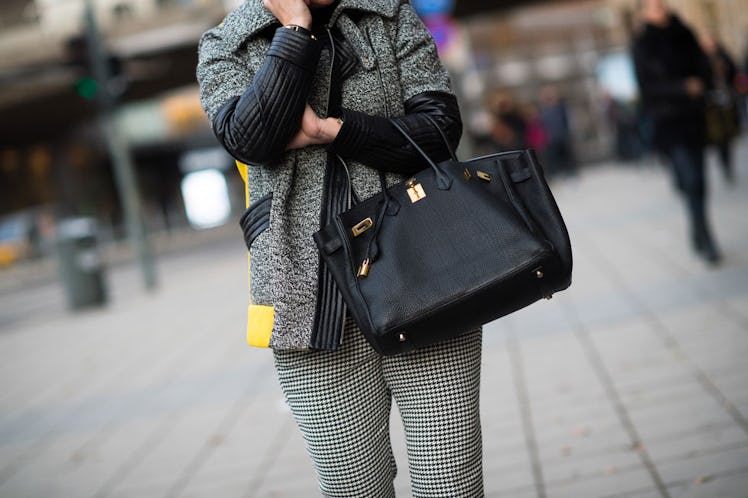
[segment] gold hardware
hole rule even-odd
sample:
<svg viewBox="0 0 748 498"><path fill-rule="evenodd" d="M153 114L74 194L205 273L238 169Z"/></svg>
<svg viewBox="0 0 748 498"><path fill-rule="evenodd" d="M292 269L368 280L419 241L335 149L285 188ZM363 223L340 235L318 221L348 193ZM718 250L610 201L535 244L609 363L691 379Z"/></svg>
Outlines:
<svg viewBox="0 0 748 498"><path fill-rule="evenodd" d="M400 333L398 336L399 341L401 342L405 342L406 340L406 335L404 333Z"/></svg>
<svg viewBox="0 0 748 498"><path fill-rule="evenodd" d="M468 169L466 168L464 171L464 175L467 181L471 180L472 176Z"/></svg>
<svg viewBox="0 0 748 498"><path fill-rule="evenodd" d="M491 182L493 177L489 174L479 170L475 172L478 178L487 182Z"/></svg>
<svg viewBox="0 0 748 498"><path fill-rule="evenodd" d="M419 183L416 184L414 180L410 179L408 183L407 191L410 199L412 203L414 203L426 197L426 194L421 184Z"/></svg>
<svg viewBox="0 0 748 498"><path fill-rule="evenodd" d="M544 276L544 274L541 269L537 269L535 272L535 274L538 279L542 279Z"/></svg>
<svg viewBox="0 0 748 498"><path fill-rule="evenodd" d="M357 274L357 278L364 278L368 276L370 270L371 262L369 258L366 258L362 263L359 269Z"/></svg>
<svg viewBox="0 0 748 498"><path fill-rule="evenodd" d="M372 218L368 217L355 225L352 229L353 236L356 237L360 235L373 226Z"/></svg>
<svg viewBox="0 0 748 498"><path fill-rule="evenodd" d="M308 34L309 37L313 40L317 40L316 36L310 31L307 29L301 26L293 24L289 24L282 27L288 29L289 29L298 33L303 34Z"/></svg>

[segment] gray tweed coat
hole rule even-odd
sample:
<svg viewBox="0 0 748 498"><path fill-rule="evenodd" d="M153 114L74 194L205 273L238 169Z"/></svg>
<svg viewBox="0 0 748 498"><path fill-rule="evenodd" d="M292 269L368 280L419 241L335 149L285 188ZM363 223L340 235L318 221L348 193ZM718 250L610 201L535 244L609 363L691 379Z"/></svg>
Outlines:
<svg viewBox="0 0 748 498"><path fill-rule="evenodd" d="M249 344L280 349L305 349L310 347L316 301L319 258L312 236L320 227L320 213L328 151L322 146L312 146L299 150L288 151L278 165L238 165L246 181L248 204L272 193L268 228L253 241L251 248L250 281L250 299L247 334ZM425 92L452 92L448 74L439 60L433 39L406 0L341 0L329 23L336 26L359 58L362 69L346 80L342 87L342 107L378 116L396 116L404 114L403 103L415 95ZM270 41L259 33L278 22L259 0L248 0L225 18L224 22L204 34L200 42L198 72L202 104L211 121L228 100L242 94L251 84L253 76L263 63ZM326 116L331 62L327 52L323 52L315 74L310 104L319 115ZM381 190L377 171L360 163L350 162L349 167L352 187L364 199ZM402 179L388 173L388 182L393 183Z"/></svg>

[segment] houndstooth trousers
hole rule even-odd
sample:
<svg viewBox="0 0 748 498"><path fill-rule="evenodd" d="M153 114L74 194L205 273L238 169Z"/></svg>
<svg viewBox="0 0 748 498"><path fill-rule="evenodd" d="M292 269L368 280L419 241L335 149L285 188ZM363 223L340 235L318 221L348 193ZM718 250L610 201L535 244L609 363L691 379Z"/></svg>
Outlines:
<svg viewBox="0 0 748 498"><path fill-rule="evenodd" d="M386 498L395 496L393 481L397 472L390 442L390 410L393 397L398 407L404 424L413 497L459 497L474 498L483 496L482 449L479 407L479 391L482 333L478 330L430 347L395 356L381 356L372 349L355 323L348 318L342 346L336 351L274 351L275 363L281 387L302 434L317 474L322 494L328 497Z"/></svg>

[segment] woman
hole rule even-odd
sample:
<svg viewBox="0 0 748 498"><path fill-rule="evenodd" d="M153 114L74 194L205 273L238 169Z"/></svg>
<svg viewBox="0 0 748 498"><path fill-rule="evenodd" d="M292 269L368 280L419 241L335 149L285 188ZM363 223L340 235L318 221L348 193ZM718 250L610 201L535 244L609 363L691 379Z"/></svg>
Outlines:
<svg viewBox="0 0 748 498"><path fill-rule="evenodd" d="M707 216L706 203L707 190L704 155L705 95L711 84L712 75L707 61L692 31L674 14L669 11L663 0L645 0L642 4L642 17L645 23L634 43L633 52L636 74L641 92L643 107L654 123L655 144L669 161L674 175L675 182L685 201L690 222L692 247L700 257L710 264L717 264L721 259L721 254L713 237Z"/></svg>
<svg viewBox="0 0 748 498"><path fill-rule="evenodd" d="M345 306L316 249L311 235L356 200L380 191L379 172L385 172L390 185L427 166L389 122L395 119L437 161L449 156L433 119L455 147L459 140L462 126L455 96L432 39L406 0L248 0L201 38L197 72L203 106L221 143L236 159L247 182L249 207L242 220L251 256L248 340L251 345L272 347L281 388L302 433L324 496L394 497L395 464L389 440L389 411L394 397L405 425L413 496L482 496L481 438L478 401L481 346L481 330L403 356L383 357L374 352L345 311Z"/></svg>

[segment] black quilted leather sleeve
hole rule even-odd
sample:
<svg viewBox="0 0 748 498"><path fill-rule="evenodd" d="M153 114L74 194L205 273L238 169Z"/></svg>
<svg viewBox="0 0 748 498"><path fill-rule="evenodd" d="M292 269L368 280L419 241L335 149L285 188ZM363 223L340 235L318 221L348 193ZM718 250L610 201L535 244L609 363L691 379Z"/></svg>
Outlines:
<svg viewBox="0 0 748 498"><path fill-rule="evenodd" d="M321 49L318 42L307 35L289 29L279 28L275 33L265 61L256 74L251 84L241 96L230 99L216 115L213 121L213 130L220 143L237 159L248 164L271 165L281 157L294 134L298 131L306 103L310 94L313 75L319 59Z"/></svg>
<svg viewBox="0 0 748 498"><path fill-rule="evenodd" d="M392 125L389 118L368 115L360 112L343 109L342 116L344 123L336 139L331 145L331 150L345 159L353 159L379 170L410 175L428 166L422 158ZM458 146L462 131L462 123L457 101L454 95L442 92L426 92L414 96L405 102L405 115L394 118L424 150L436 162L449 158L449 153L440 134L427 115L433 119L445 134L454 150Z"/></svg>

